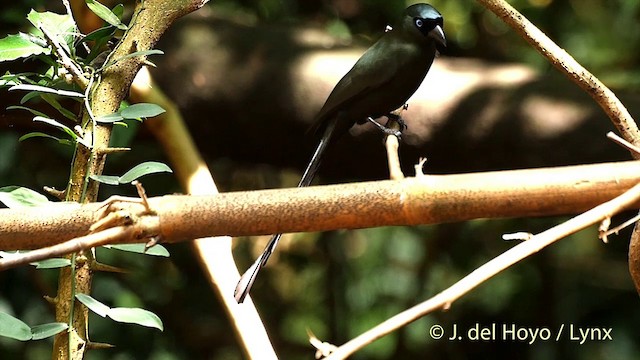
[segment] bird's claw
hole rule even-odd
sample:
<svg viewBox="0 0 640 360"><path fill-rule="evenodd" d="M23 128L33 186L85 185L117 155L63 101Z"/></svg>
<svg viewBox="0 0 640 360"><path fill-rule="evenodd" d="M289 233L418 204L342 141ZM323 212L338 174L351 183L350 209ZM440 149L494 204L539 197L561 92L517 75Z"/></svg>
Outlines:
<svg viewBox="0 0 640 360"><path fill-rule="evenodd" d="M403 120L399 117L397 119L393 119L398 122L400 128L399 130L394 128L389 127L381 124L372 118L368 116L367 121L368 121L375 125L380 131L386 135L390 135L395 136L398 138L401 138L402 132L403 130L407 128L407 127ZM389 122L387 122L387 125L389 125Z"/></svg>
<svg viewBox="0 0 640 360"><path fill-rule="evenodd" d="M406 123L403 118L399 115L397 114L391 113L387 115L388 120L386 126L387 128L391 128L391 126L392 122L396 122L399 126L400 127L399 132L401 133L405 131L408 127ZM406 103L404 108L403 106L403 110L409 107Z"/></svg>

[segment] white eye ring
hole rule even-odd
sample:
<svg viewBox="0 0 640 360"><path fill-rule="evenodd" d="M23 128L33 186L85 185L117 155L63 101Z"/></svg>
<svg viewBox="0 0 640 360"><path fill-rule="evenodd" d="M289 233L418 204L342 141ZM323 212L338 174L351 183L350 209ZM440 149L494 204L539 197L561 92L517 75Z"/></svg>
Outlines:
<svg viewBox="0 0 640 360"><path fill-rule="evenodd" d="M417 18L416 20L415 18L415 25L419 28L421 28L423 25L423 21L421 19Z"/></svg>

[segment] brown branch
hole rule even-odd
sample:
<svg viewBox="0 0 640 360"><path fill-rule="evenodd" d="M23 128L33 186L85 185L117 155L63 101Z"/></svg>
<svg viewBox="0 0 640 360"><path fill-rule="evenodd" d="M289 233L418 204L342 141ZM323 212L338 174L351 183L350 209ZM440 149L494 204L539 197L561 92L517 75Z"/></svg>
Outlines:
<svg viewBox="0 0 640 360"><path fill-rule="evenodd" d="M89 175L102 174L107 154L102 150L107 148L111 137L111 125L95 123L93 116L107 115L116 112L127 95L133 79L145 60L145 56L137 56L118 61L106 68L96 77L91 77L87 86L86 106L81 123L83 138L88 139L87 146L77 144L66 193L66 200L78 202L91 202L97 200L98 182L89 179ZM81 359L86 348L88 312L86 308L74 300L74 293L90 293L92 280L91 251L79 255L88 259L73 269L69 267L61 269L58 284L58 291L55 298L56 310L56 321L69 323L69 317L73 318L68 332L61 332L54 337L53 358L64 359L70 358ZM201 7L207 1L201 0L183 0L179 1L159 0L146 0L137 3L129 28L109 56L109 60L118 60L133 52L152 49L166 29L178 18ZM74 339L73 345L69 339ZM76 338L79 346L75 345Z"/></svg>
<svg viewBox="0 0 640 360"><path fill-rule="evenodd" d="M400 165L399 154L399 141L398 137L392 135L388 135L385 139L385 146L387 154L388 164L390 179L395 180L400 180L405 177L403 173Z"/></svg>
<svg viewBox="0 0 640 360"><path fill-rule="evenodd" d="M640 162L630 161L617 163L449 175L428 175L396 181L392 180L302 188L223 193L210 196L186 196L174 195L150 198L148 203L160 219L160 237L166 242L183 241L199 237L226 235L234 236L261 235L284 232L321 231L344 228L360 228L390 225L411 225L457 221L481 218L534 216L579 213L618 196L640 181ZM72 238L85 235L95 221L99 203L84 204L53 203L39 208L0 209L0 250L41 248ZM147 211L139 204L122 204L121 208L130 210L134 217Z"/></svg>
<svg viewBox="0 0 640 360"><path fill-rule="evenodd" d="M636 123L626 108L610 89L583 67L572 57L550 39L540 30L504 0L477 0L484 6L493 12L507 24L511 27L544 56L557 68L589 94L600 106L610 118L614 125L625 140L636 146L640 145L640 132ZM640 227L636 226L632 235L629 251L629 269L640 295ZM640 153L632 151L631 155L636 159L640 159Z"/></svg>
<svg viewBox="0 0 640 360"><path fill-rule="evenodd" d="M612 216L640 200L640 183L623 194L563 223L534 236L529 240L517 245L476 269L450 287L429 299L388 319L362 334L339 347L324 359L344 359L366 345L438 309L448 310L453 302L507 268L561 239Z"/></svg>
<svg viewBox="0 0 640 360"><path fill-rule="evenodd" d="M633 144L640 144L640 134L637 125L626 108L613 92L598 79L581 65L570 55L556 44L538 28L504 0L478 0L478 2L493 12L520 35L533 47L545 57L553 65L589 94L600 106L609 117L619 132L625 139ZM634 153L634 158L639 158Z"/></svg>

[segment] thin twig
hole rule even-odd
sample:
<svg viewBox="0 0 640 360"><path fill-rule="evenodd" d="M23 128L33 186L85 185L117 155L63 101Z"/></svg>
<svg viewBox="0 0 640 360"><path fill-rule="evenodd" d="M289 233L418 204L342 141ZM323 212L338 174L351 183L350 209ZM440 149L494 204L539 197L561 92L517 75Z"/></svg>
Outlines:
<svg viewBox="0 0 640 360"><path fill-rule="evenodd" d="M87 249L115 242L121 239L126 239L130 238L136 233L137 229L130 226L119 226L69 240L65 242L48 247L35 250L22 254L0 259L0 271L34 262L65 255Z"/></svg>
<svg viewBox="0 0 640 360"><path fill-rule="evenodd" d="M634 145L612 132L608 132L606 136L610 139L631 152L640 155L640 147Z"/></svg>
<svg viewBox="0 0 640 360"><path fill-rule="evenodd" d="M60 44L57 38L48 31L45 26L40 26L39 28L48 40L57 56L61 65L72 75L74 82L80 86L83 90L87 89L89 84L89 80L84 74L84 73L78 64L72 60Z"/></svg>
<svg viewBox="0 0 640 360"><path fill-rule="evenodd" d="M609 235L613 234L617 234L623 229L633 224L639 220L640 220L640 214L638 214L619 225L611 229L609 229L603 232L600 236L606 244L608 242L606 239Z"/></svg>
<svg viewBox="0 0 640 360"><path fill-rule="evenodd" d="M624 209L640 199L640 183L621 195L565 222L536 235L529 240L521 243L508 250L480 267L450 287L426 301L396 315L337 348L332 354L324 359L344 359L371 342L412 322L438 309L449 309L453 302L497 274L523 259L539 251L545 247L569 235L601 221Z"/></svg>
<svg viewBox="0 0 640 360"><path fill-rule="evenodd" d="M388 135L385 140L385 145L387 153L389 173L390 173L390 179L397 180L404 179L404 175L401 168L400 163L398 151L399 147L399 140L397 136L392 135Z"/></svg>

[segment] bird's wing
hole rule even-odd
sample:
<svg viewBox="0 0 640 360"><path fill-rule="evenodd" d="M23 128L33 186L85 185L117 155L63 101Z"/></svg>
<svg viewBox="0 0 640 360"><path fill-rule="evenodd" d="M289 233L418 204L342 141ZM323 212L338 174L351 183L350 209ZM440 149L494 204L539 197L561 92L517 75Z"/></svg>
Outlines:
<svg viewBox="0 0 640 360"><path fill-rule="evenodd" d="M349 72L340 80L331 93L316 117L316 123L313 128L318 128L329 118L335 116L338 111L349 103L367 95L371 90L379 88L392 79L402 61L402 57L395 53L393 44L385 37L383 37L363 54L361 58L357 61Z"/></svg>

